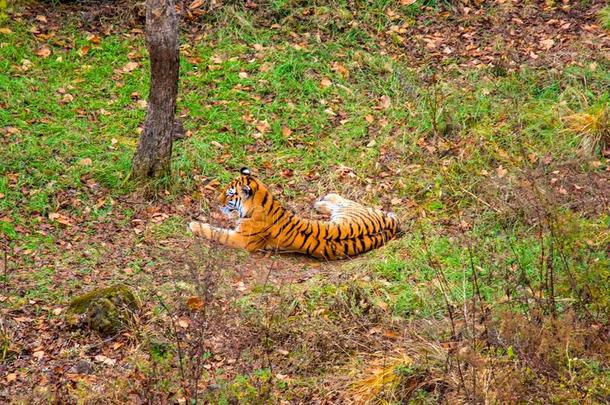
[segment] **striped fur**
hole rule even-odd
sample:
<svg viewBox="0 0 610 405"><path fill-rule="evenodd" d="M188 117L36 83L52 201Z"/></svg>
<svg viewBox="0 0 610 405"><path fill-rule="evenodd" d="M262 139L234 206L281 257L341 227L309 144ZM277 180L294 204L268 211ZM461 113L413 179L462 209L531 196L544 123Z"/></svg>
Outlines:
<svg viewBox="0 0 610 405"><path fill-rule="evenodd" d="M330 215L330 221L325 221L302 219L283 207L271 194L259 179L251 175L247 168L242 168L240 176L231 182L219 197L224 214L238 213L239 217L235 230L221 229L199 222L190 222L189 227L194 234L237 248L244 248L251 252L262 249L276 251L286 251L299 252L318 258L332 260L354 256L379 247L396 236L399 231L399 223L395 216L376 209L366 207L335 194L329 194L315 203L316 211Z"/></svg>

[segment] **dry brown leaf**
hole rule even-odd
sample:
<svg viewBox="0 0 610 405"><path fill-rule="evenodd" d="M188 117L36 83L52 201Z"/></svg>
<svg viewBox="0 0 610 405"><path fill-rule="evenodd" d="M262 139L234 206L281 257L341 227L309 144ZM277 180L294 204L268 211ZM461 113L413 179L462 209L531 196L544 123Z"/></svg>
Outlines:
<svg viewBox="0 0 610 405"><path fill-rule="evenodd" d="M191 310L195 311L196 310L201 310L204 306L204 301L199 297L195 296L190 298L189 298L186 303L187 307Z"/></svg>
<svg viewBox="0 0 610 405"><path fill-rule="evenodd" d="M205 2L205 0L195 0L187 7L192 10L201 7Z"/></svg>
<svg viewBox="0 0 610 405"><path fill-rule="evenodd" d="M281 132L284 137L288 137L292 134L292 130L288 127L286 126L282 126L281 128Z"/></svg>
<svg viewBox="0 0 610 405"><path fill-rule="evenodd" d="M263 121L256 125L256 129L261 133L263 133L263 134L269 130L270 126L268 122L267 121Z"/></svg>
<svg viewBox="0 0 610 405"><path fill-rule="evenodd" d="M109 358L108 357L101 354L94 356L94 358L95 360L109 366L115 365L116 364L116 360Z"/></svg>
<svg viewBox="0 0 610 405"><path fill-rule="evenodd" d="M101 39L100 37L96 35L91 34L87 36L87 40L92 43L97 45L101 43Z"/></svg>
<svg viewBox="0 0 610 405"><path fill-rule="evenodd" d="M85 55L89 52L90 48L89 46L84 46L80 48L77 53L81 56L81 57Z"/></svg>
<svg viewBox="0 0 610 405"><path fill-rule="evenodd" d="M347 79L349 76L349 70L342 65L336 62L334 62L331 67L332 70L338 73L345 79Z"/></svg>
<svg viewBox="0 0 610 405"><path fill-rule="evenodd" d="M325 77L320 81L320 85L323 89L324 88L331 86L332 84L331 80Z"/></svg>
<svg viewBox="0 0 610 405"><path fill-rule="evenodd" d="M80 160L79 160L78 164L82 166L88 166L92 164L92 159L90 158L84 158Z"/></svg>
<svg viewBox="0 0 610 405"><path fill-rule="evenodd" d="M8 29L10 28L3 27L1 28L0 29L0 33L3 34L7 34L7 35L12 33L12 30Z"/></svg>
<svg viewBox="0 0 610 405"><path fill-rule="evenodd" d="M120 70L124 73L128 73L138 68L139 64L138 62L130 61L132 62L129 62L124 66Z"/></svg>
<svg viewBox="0 0 610 405"><path fill-rule="evenodd" d="M540 43L544 49L548 50L552 48L554 46L555 42L553 39L544 39L546 40L541 40Z"/></svg>
<svg viewBox="0 0 610 405"><path fill-rule="evenodd" d="M502 167L504 166L500 165L496 170L496 173L499 178L502 178L507 174L508 170Z"/></svg>
<svg viewBox="0 0 610 405"><path fill-rule="evenodd" d="M379 108L382 109L388 109L391 105L391 100L389 96L385 95L383 95L380 99L378 105Z"/></svg>
<svg viewBox="0 0 610 405"><path fill-rule="evenodd" d="M35 51L35 54L40 57L42 58L46 58L50 56L51 55L51 51L47 45L43 45Z"/></svg>

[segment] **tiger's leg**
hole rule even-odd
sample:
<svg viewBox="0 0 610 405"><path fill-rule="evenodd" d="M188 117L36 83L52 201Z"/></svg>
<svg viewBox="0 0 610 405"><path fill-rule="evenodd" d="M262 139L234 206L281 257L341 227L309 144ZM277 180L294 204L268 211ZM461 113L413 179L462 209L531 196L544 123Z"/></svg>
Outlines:
<svg viewBox="0 0 610 405"><path fill-rule="evenodd" d="M361 207L361 205L351 200L345 198L335 193L330 193L315 202L314 207L318 213L331 215L335 214L339 211L348 207Z"/></svg>
<svg viewBox="0 0 610 405"><path fill-rule="evenodd" d="M262 248L261 241L251 236L246 236L239 233L234 230L217 228L205 223L193 221L189 223L189 228L194 235L203 237L209 240L218 242L229 247L246 249L250 251L255 251Z"/></svg>
<svg viewBox="0 0 610 405"><path fill-rule="evenodd" d="M353 215L354 214L367 212L367 208L356 202L340 196L340 195L332 193L325 196L316 202L314 207L318 212L330 215L330 220L336 223L349 222Z"/></svg>

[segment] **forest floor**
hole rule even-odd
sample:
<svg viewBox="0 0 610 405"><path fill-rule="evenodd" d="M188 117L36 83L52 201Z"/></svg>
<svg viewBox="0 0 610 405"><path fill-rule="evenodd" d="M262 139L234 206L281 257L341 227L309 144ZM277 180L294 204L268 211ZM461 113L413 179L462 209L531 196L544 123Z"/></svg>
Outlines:
<svg viewBox="0 0 610 405"><path fill-rule="evenodd" d="M0 235L4 248L0 263L0 400L15 403L187 403L318 403L605 402L610 400L610 13L604 1L351 1L183 2L179 111L187 136L175 144L171 175L155 184L153 194L125 180L147 107L148 71L141 3L120 2L22 5L8 10L8 19L0 24ZM315 216L311 204L329 191L397 213L405 234L378 250L350 260L328 263L296 255L254 254L213 245L191 237L185 224L197 216L227 226L215 202L218 191L244 166L250 167L288 207L304 216ZM134 290L142 303L125 329L105 337L73 322L67 307L80 294L121 282Z"/></svg>

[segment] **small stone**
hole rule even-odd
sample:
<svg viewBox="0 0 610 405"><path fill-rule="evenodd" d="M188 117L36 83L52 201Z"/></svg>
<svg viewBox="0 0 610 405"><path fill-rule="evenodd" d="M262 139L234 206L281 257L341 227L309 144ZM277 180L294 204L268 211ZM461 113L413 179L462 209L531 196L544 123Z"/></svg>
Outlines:
<svg viewBox="0 0 610 405"><path fill-rule="evenodd" d="M70 368L69 372L76 374L84 374L89 375L90 373L91 375L94 370L93 364L86 360L82 359L76 362L76 364Z"/></svg>
<svg viewBox="0 0 610 405"><path fill-rule="evenodd" d="M114 335L125 329L132 320L136 310L140 307L140 301L136 294L129 289L126 285L120 284L110 287L97 289L74 299L69 307L67 315L69 324L83 326L89 329L96 331L104 336L109 336Z"/></svg>

